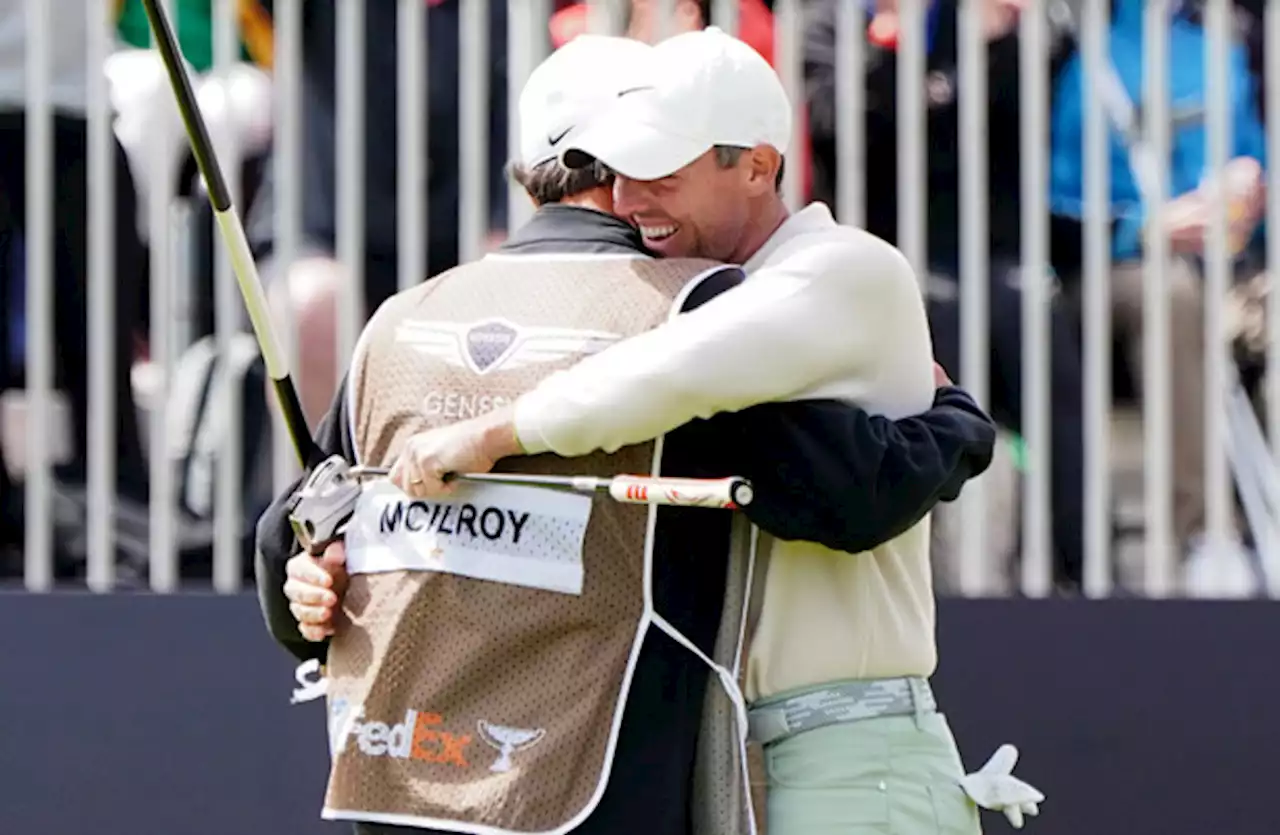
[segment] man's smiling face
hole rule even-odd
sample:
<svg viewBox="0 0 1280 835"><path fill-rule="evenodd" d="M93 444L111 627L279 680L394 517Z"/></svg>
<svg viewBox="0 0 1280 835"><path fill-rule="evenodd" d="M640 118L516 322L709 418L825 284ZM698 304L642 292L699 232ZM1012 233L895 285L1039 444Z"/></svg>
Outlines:
<svg viewBox="0 0 1280 835"><path fill-rule="evenodd" d="M658 180L642 181L617 175L614 188L614 212L638 227L648 248L665 257L697 257L728 261L737 249L749 219L750 195L746 192L741 160L725 168L718 164L717 153L713 148L674 173Z"/></svg>

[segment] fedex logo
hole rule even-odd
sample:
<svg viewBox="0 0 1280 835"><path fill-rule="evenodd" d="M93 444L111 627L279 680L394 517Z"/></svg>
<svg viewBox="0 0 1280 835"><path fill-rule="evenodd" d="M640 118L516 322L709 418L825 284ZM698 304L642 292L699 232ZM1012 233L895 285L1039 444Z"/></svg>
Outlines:
<svg viewBox="0 0 1280 835"><path fill-rule="evenodd" d="M333 707L330 731L331 753L335 754L347 749L351 740L355 740L356 750L367 756L414 760L460 768L468 767L467 750L472 740L471 734L453 734L443 729L444 719L440 714L407 709L400 723L392 723L364 719L364 705L359 705L350 711L344 702L336 702Z"/></svg>

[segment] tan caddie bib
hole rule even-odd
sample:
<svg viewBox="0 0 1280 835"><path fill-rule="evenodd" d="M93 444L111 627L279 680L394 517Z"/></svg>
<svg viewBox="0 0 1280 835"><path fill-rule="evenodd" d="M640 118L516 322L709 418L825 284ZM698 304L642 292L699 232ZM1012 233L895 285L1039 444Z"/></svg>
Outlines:
<svg viewBox="0 0 1280 835"><path fill-rule="evenodd" d="M604 792L634 664L649 624L671 629L652 608L649 572L654 509L528 486L465 485L445 501L413 501L384 481L366 488L346 536L350 581L327 660L331 771L323 817L474 833L564 833L587 819ZM349 374L350 421L360 464L389 467L409 435L507 405L548 375L666 320L712 263L625 256L494 256L457 268L388 301L368 324ZM659 472L662 440L571 460L545 455L500 462L504 471L602 476Z"/></svg>

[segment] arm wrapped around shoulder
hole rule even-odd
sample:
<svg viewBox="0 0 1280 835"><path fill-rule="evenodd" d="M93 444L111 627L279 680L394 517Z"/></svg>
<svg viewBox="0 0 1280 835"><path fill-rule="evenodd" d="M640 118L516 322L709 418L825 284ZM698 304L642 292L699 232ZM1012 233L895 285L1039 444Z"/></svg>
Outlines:
<svg viewBox="0 0 1280 835"><path fill-rule="evenodd" d="M912 270L898 250L866 233L840 227L829 236L801 236L783 245L787 252L753 274L749 280L657 328L617 344L548 379L516 402L516 428L521 441L531 453L550 451L563 456L577 456L649 440L697 418L740 410L759 403L787 401L836 382L846 392L875 391L904 373L924 386L924 402L914 404L915 411L928 407L932 366L923 302ZM904 414L914 407L903 402Z"/></svg>

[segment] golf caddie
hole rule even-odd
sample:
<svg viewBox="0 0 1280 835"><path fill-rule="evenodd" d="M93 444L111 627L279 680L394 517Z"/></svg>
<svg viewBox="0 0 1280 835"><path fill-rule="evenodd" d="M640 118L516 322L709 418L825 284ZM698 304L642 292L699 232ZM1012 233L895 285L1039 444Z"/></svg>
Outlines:
<svg viewBox="0 0 1280 835"><path fill-rule="evenodd" d="M512 172L539 208L497 252L389 299L368 323L318 440L325 452L374 467L406 462L409 438L435 437L473 457L481 447L494 453L479 469L528 474L608 476L624 473L701 478L743 475L756 494L742 514L706 509L625 504L531 486L451 482L429 499L415 494L426 480L403 472L365 488L344 538L318 557L298 553L287 520L291 490L259 522L259 591L271 631L300 661L325 661L332 765L322 815L353 822L359 834L410 831L640 835L742 834L729 819L707 829L695 821L695 771L710 677L720 698L742 706L733 661L720 661L729 589L747 583L732 567L745 565L753 542L748 519L772 533L856 549L908 529L989 463L995 427L962 391L939 383L931 410L894 420L833 399L769 404L675 426L663 436L568 459L552 453L523 456L505 419L509 406L554 375L736 290L744 273L709 259L655 258L636 228L613 214L613 175L600 164L570 171L558 161L559 148L622 91L651 48L629 40L583 36L555 53L532 74L521 98L521 152Z"/></svg>

